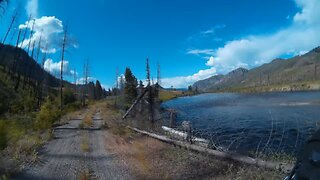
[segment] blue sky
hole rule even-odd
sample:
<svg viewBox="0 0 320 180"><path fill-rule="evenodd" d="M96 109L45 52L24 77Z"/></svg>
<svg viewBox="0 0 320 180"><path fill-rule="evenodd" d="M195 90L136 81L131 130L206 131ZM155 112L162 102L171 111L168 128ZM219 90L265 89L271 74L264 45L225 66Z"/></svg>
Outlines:
<svg viewBox="0 0 320 180"><path fill-rule="evenodd" d="M62 30L68 23L69 41L68 51L65 58L68 62L66 72L70 80L73 67L78 73L76 78L81 79L84 61L89 58L91 79L99 79L105 87L113 87L117 66L120 73L124 71L125 67L130 67L138 79L145 79L145 59L149 57L153 77L156 78L156 72L157 62L161 65L162 86L185 87L201 79L207 78L216 74L224 74L238 67L252 68L268 62L277 57L289 57L302 54L315 47L320 45L320 10L320 2L316 0L202 0L115 0L97 0L93 1L75 0L12 0L4 17L0 20L1 26L0 33L4 34L14 9L19 9L19 19L14 27L28 28L25 23L30 13L36 20L36 32L31 40L39 40L40 35L50 43L49 48L50 52L45 67L53 73L59 71L60 49L58 45L62 36ZM15 42L14 38L7 40L7 44Z"/></svg>

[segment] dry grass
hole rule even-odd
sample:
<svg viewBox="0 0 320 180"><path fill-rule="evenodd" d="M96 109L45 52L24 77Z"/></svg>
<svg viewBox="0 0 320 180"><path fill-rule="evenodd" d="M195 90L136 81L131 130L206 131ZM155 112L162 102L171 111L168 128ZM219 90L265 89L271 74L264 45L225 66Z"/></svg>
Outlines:
<svg viewBox="0 0 320 180"><path fill-rule="evenodd" d="M106 133L106 138L107 150L116 154L120 158L123 165L130 169L132 174L138 179L280 179L285 176L279 172L263 169L252 166L245 165L235 162L189 151L185 149L173 146L148 137L137 134L125 127L121 120L120 114L112 109L112 107L104 106L103 113L103 117L109 125L109 129Z"/></svg>
<svg viewBox="0 0 320 180"><path fill-rule="evenodd" d="M32 164L39 160L37 150L46 142L52 138L52 132L48 130L40 134L34 133L30 134L26 134L13 144L9 143L7 148L2 151L0 151L0 175L5 174L9 175L20 171L24 166L28 164Z"/></svg>
<svg viewBox="0 0 320 180"><path fill-rule="evenodd" d="M84 133L82 136L81 148L83 152L89 152L90 151L90 147L89 134L88 133Z"/></svg>
<svg viewBox="0 0 320 180"><path fill-rule="evenodd" d="M131 170L134 176L139 179L153 179L155 176L158 179L280 179L284 177L281 173L267 170L251 166L246 166L242 164L230 161L207 156L169 145L148 137L136 135L129 140L112 134L108 134L107 138L108 145L107 150L113 152L119 156Z"/></svg>
<svg viewBox="0 0 320 180"><path fill-rule="evenodd" d="M159 93L159 98L161 101L165 101L179 97L186 96L194 95L194 93L189 91L185 91L169 90L160 90Z"/></svg>
<svg viewBox="0 0 320 180"><path fill-rule="evenodd" d="M81 123L79 124L79 128L89 128L93 126L93 121L92 116L94 113L95 112L93 108L89 108L91 109L88 109L83 118Z"/></svg>
<svg viewBox="0 0 320 180"><path fill-rule="evenodd" d="M91 177L89 169L84 169L84 170L80 172L77 178L79 180L90 180L90 175Z"/></svg>

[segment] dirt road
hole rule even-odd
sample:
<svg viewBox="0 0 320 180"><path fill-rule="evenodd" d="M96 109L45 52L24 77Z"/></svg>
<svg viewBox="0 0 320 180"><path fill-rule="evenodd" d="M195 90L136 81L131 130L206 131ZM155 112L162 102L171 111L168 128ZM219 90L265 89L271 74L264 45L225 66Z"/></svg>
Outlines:
<svg viewBox="0 0 320 180"><path fill-rule="evenodd" d="M106 136L105 130L101 129L102 121L100 114L100 112L96 112L93 116L93 124L91 127L84 129L78 129L82 118L71 120L68 124L54 128L54 139L47 143L40 152L39 161L36 165L27 168L21 173L12 179L40 179L44 180L49 179L132 179L129 174L128 170L120 165L117 157L113 154L106 151L108 145L106 141L105 142Z"/></svg>

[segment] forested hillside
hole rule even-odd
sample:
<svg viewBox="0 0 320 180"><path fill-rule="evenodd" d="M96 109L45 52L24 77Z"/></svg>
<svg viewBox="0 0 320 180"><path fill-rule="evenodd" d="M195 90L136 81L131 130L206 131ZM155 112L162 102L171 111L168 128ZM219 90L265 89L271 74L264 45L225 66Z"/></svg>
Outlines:
<svg viewBox="0 0 320 180"><path fill-rule="evenodd" d="M58 90L61 81L43 69L43 62L38 62L28 55L25 50L8 45L1 44L0 49L0 92L0 114L9 111L14 111L10 106L16 101L21 101L28 96L34 100L34 104L29 108L34 107L34 109L40 108L41 103L44 99L44 98L49 96L53 98L58 97ZM101 85L99 81L96 82L96 86L93 82L90 82L86 85L77 85L70 83L67 81L63 81L63 85L64 91L75 96L78 95L78 98L80 98L79 94L85 94L85 96L91 99L100 99L106 95L106 91L102 89Z"/></svg>

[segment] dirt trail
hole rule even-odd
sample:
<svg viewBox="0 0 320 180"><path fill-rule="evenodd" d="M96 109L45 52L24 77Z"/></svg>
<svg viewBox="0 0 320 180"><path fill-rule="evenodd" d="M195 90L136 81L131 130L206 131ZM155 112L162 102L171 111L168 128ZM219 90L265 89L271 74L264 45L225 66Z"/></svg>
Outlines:
<svg viewBox="0 0 320 180"><path fill-rule="evenodd" d="M125 179L132 179L130 176L128 171L117 162L118 160L114 154L106 151L107 144L105 144L106 135L105 130L101 129L102 121L100 112L96 112L93 116L93 126L87 129L78 129L81 119L71 120L68 124L55 128L54 133L54 139L46 144L40 154L40 161L34 166L26 168L24 171L12 179L40 179L44 180L49 179Z"/></svg>

